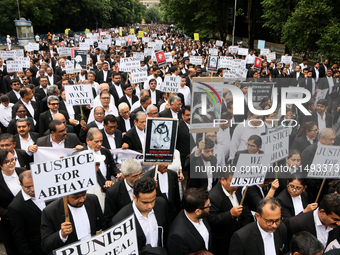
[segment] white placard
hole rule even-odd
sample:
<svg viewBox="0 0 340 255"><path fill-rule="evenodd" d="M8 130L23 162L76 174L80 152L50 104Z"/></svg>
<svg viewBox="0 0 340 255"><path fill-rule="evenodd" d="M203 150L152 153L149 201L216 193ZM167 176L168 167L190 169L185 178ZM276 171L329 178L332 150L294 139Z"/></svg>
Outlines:
<svg viewBox="0 0 340 255"><path fill-rule="evenodd" d="M190 56L189 58L189 62L194 65L202 65L202 56Z"/></svg>
<svg viewBox="0 0 340 255"><path fill-rule="evenodd" d="M267 55L267 61L270 62L274 59L275 61L276 59L276 52L272 52L268 54Z"/></svg>
<svg viewBox="0 0 340 255"><path fill-rule="evenodd" d="M71 48L65 47L59 47L58 50L59 56L62 57L66 57L71 56Z"/></svg>
<svg viewBox="0 0 340 255"><path fill-rule="evenodd" d="M281 62L286 64L287 63L291 63L292 61L292 56L281 56Z"/></svg>
<svg viewBox="0 0 340 255"><path fill-rule="evenodd" d="M104 43L98 43L98 48L105 51L108 49L108 44Z"/></svg>
<svg viewBox="0 0 340 255"><path fill-rule="evenodd" d="M264 154L243 154L245 153L239 155L238 162L237 160L236 170L234 174L230 185L231 187L238 186L244 186L259 185L264 183L265 177L268 170L269 164L269 159L270 155Z"/></svg>
<svg viewBox="0 0 340 255"><path fill-rule="evenodd" d="M6 64L7 72L15 72L22 71L22 65L21 61L17 61L17 60L15 61L7 61Z"/></svg>
<svg viewBox="0 0 340 255"><path fill-rule="evenodd" d="M159 51L162 50L162 44L163 46L162 42L155 42L153 46L153 48L155 51Z"/></svg>
<svg viewBox="0 0 340 255"><path fill-rule="evenodd" d="M287 157L289 153L289 141L290 129L286 128L286 129L280 131L274 132L270 134L262 136L262 141L264 149L264 152L269 155L270 161L271 164Z"/></svg>
<svg viewBox="0 0 340 255"><path fill-rule="evenodd" d="M231 57L224 56L220 56L219 59L218 64L220 69L221 68L231 68L233 64L233 58Z"/></svg>
<svg viewBox="0 0 340 255"><path fill-rule="evenodd" d="M132 214L119 223L108 229L99 234L87 239L76 242L70 244L53 251L53 255L61 255L72 254L76 251L77 254L89 254L93 255L128 254L138 254L138 244L137 239L135 218L133 214Z"/></svg>
<svg viewBox="0 0 340 255"><path fill-rule="evenodd" d="M181 81L181 77L171 76L167 75L164 77L164 81L162 85L162 92L166 92L177 93L179 89Z"/></svg>
<svg viewBox="0 0 340 255"><path fill-rule="evenodd" d="M325 99L327 95L328 91L328 89L324 89L321 91L317 92L315 100L315 106L316 106L318 101L321 99Z"/></svg>
<svg viewBox="0 0 340 255"><path fill-rule="evenodd" d="M18 57L17 56L16 61L20 61L21 63L22 68L30 68L30 58L26 57Z"/></svg>
<svg viewBox="0 0 340 255"><path fill-rule="evenodd" d="M231 81L236 81L238 77L236 74L236 73L235 69L230 69L232 70L224 70L223 75L223 77L226 79L224 80Z"/></svg>
<svg viewBox="0 0 340 255"><path fill-rule="evenodd" d="M145 67L133 68L131 68L131 83L135 84L136 83L140 83L146 81L148 76L147 69L148 69L147 66L143 66Z"/></svg>
<svg viewBox="0 0 340 255"><path fill-rule="evenodd" d="M340 160L339 156L340 154L340 146L334 146L318 144L317 149L314 156L312 164L309 167L307 178L334 178L338 179L340 175L339 176Z"/></svg>
<svg viewBox="0 0 340 255"><path fill-rule="evenodd" d="M153 38L157 38L157 33L153 33L152 36Z"/></svg>
<svg viewBox="0 0 340 255"><path fill-rule="evenodd" d="M91 44L87 42L79 42L79 49L82 50L90 50L90 46Z"/></svg>
<svg viewBox="0 0 340 255"><path fill-rule="evenodd" d="M172 63L173 62L172 55L170 52L168 53L164 53L165 58L167 63Z"/></svg>
<svg viewBox="0 0 340 255"><path fill-rule="evenodd" d="M102 39L102 43L107 45L111 45L111 38L107 39Z"/></svg>
<svg viewBox="0 0 340 255"><path fill-rule="evenodd" d="M269 53L270 49L265 48L261 48L263 49L260 49L260 55L265 56L267 56Z"/></svg>
<svg viewBox="0 0 340 255"><path fill-rule="evenodd" d="M145 48L144 51L144 55L147 56L152 56L154 54L154 50L151 48Z"/></svg>
<svg viewBox="0 0 340 255"><path fill-rule="evenodd" d="M148 37L143 37L142 39L142 43L145 44L150 42L150 38Z"/></svg>
<svg viewBox="0 0 340 255"><path fill-rule="evenodd" d="M13 59L14 61L16 54L15 56L15 52L13 51L2 51L0 52L2 60Z"/></svg>
<svg viewBox="0 0 340 255"><path fill-rule="evenodd" d="M222 47L223 45L223 41L219 40L216 41L216 46Z"/></svg>
<svg viewBox="0 0 340 255"><path fill-rule="evenodd" d="M136 68L140 67L140 62L139 58L131 57L127 58L122 58L120 59L120 63L119 67L120 71L126 72L130 72L131 68Z"/></svg>
<svg viewBox="0 0 340 255"><path fill-rule="evenodd" d="M74 155L60 159L60 158L39 163L31 164L31 170L33 179L35 194L36 201L43 201L50 200L76 193L84 191L97 186L96 172L95 169L94 157L92 151L87 153Z"/></svg>
<svg viewBox="0 0 340 255"><path fill-rule="evenodd" d="M153 48L155 44L155 42L154 41L150 41L148 44L148 48Z"/></svg>
<svg viewBox="0 0 340 255"><path fill-rule="evenodd" d="M19 57L24 57L24 53L23 49L16 49L18 50L13 50L15 53L16 58Z"/></svg>
<svg viewBox="0 0 340 255"><path fill-rule="evenodd" d="M122 41L120 40L116 40L116 46L121 46L122 45Z"/></svg>
<svg viewBox="0 0 340 255"><path fill-rule="evenodd" d="M66 61L65 62L65 69L63 69L67 72L65 73L74 73L74 60L68 61L70 60Z"/></svg>
<svg viewBox="0 0 340 255"><path fill-rule="evenodd" d="M141 61L144 61L144 53L138 52L133 52L133 57L137 58Z"/></svg>
<svg viewBox="0 0 340 255"><path fill-rule="evenodd" d="M247 56L248 54L248 49L246 48L238 48L238 53L236 54L241 55Z"/></svg>
<svg viewBox="0 0 340 255"><path fill-rule="evenodd" d="M35 51L39 51L39 44L37 43L28 43L28 45L25 45L25 50L29 52Z"/></svg>
<svg viewBox="0 0 340 255"><path fill-rule="evenodd" d="M238 78L238 80L243 81L245 81L247 77L248 69L241 67L239 67L235 69L235 73Z"/></svg>
<svg viewBox="0 0 340 255"><path fill-rule="evenodd" d="M209 55L216 56L218 56L218 51L219 53L218 49L214 48L209 48Z"/></svg>
<svg viewBox="0 0 340 255"><path fill-rule="evenodd" d="M69 85L64 87L65 91L66 101L68 104L75 105L92 105L94 99L93 97L93 93L92 88L90 84L82 84L80 85Z"/></svg>
<svg viewBox="0 0 340 255"><path fill-rule="evenodd" d="M235 53L236 54L237 54L239 47L237 46L229 46L228 48L228 52L231 54Z"/></svg>

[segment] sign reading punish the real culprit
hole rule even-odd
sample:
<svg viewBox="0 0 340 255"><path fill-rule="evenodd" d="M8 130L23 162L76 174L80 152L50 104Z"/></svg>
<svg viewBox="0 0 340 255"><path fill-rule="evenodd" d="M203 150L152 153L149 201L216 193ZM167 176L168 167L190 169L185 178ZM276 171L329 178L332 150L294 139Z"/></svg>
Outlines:
<svg viewBox="0 0 340 255"><path fill-rule="evenodd" d="M92 105L93 101L93 95L92 88L90 84L83 84L79 85L69 85L64 87L65 91L66 101L68 104L75 105Z"/></svg>
<svg viewBox="0 0 340 255"><path fill-rule="evenodd" d="M134 68L131 69L131 81L133 84L136 83L140 83L146 81L148 76L147 72L147 68L145 65L144 67Z"/></svg>
<svg viewBox="0 0 340 255"><path fill-rule="evenodd" d="M181 77L178 77L166 75L164 78L164 81L162 87L162 91L164 92L168 92L177 93L180 86L181 81Z"/></svg>
<svg viewBox="0 0 340 255"><path fill-rule="evenodd" d="M68 61L70 60L66 61L65 62L65 69L66 73L71 74L69 73L74 73L74 60Z"/></svg>
<svg viewBox="0 0 340 255"><path fill-rule="evenodd" d="M60 57L64 57L71 56L71 48L65 47L60 47L59 46L58 51Z"/></svg>
<svg viewBox="0 0 340 255"><path fill-rule="evenodd" d="M22 71L22 65L21 61L7 61L6 63L6 67L8 72L15 72Z"/></svg>
<svg viewBox="0 0 340 255"><path fill-rule="evenodd" d="M269 159L270 155L262 154L240 154L236 164L236 170L233 176L230 186L245 186L258 185L263 184L269 165Z"/></svg>
<svg viewBox="0 0 340 255"><path fill-rule="evenodd" d="M137 68L140 67L140 62L139 58L131 57L127 58L121 58L120 61L120 71L127 72L131 72L129 71L133 68Z"/></svg>
<svg viewBox="0 0 340 255"><path fill-rule="evenodd" d="M202 56L190 56L189 59L191 64L196 65L202 65Z"/></svg>
<svg viewBox="0 0 340 255"><path fill-rule="evenodd" d="M138 246L137 239L135 218L133 214L132 214L119 223L108 229L99 234L87 239L76 242L70 244L53 251L53 255L89 254L93 255L128 254L134 254L138 255Z"/></svg>
<svg viewBox="0 0 340 255"><path fill-rule="evenodd" d="M95 166L93 152L88 152L90 153L78 154L67 157L52 160L39 163L31 164L31 168L35 193L35 198L39 201L43 201L50 200L76 193L84 191L88 189L96 187L97 185Z"/></svg>

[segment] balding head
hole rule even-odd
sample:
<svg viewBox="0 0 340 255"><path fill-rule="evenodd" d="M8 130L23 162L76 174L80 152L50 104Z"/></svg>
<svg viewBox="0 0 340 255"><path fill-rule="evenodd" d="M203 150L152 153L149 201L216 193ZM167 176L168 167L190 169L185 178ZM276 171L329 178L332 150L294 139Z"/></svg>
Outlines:
<svg viewBox="0 0 340 255"><path fill-rule="evenodd" d="M58 120L62 122L66 127L66 121L65 116L61 113L56 113L53 117L54 120Z"/></svg>
<svg viewBox="0 0 340 255"><path fill-rule="evenodd" d="M100 84L99 92L100 90L100 92L104 90L110 91L109 90L109 85L107 83L104 83Z"/></svg>

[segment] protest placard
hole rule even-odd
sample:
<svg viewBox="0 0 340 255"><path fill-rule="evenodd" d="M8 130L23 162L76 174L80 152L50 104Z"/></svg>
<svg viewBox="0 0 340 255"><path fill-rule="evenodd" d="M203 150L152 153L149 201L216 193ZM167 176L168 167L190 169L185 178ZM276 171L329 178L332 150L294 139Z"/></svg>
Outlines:
<svg viewBox="0 0 340 255"><path fill-rule="evenodd" d="M96 187L97 183L95 167L93 152L86 152L88 153L78 154L67 157L31 164L31 168L35 193L35 197L37 201L43 201L50 200L76 193L84 191L88 189Z"/></svg>
<svg viewBox="0 0 340 255"><path fill-rule="evenodd" d="M21 61L17 61L17 60L15 61L7 61L6 64L7 72L16 72L24 70L22 69L22 65Z"/></svg>
<svg viewBox="0 0 340 255"><path fill-rule="evenodd" d="M270 158L270 163L273 163L278 161L287 157L289 153L289 141L290 129L287 128L285 129L262 136L262 142L265 154L268 154L268 158Z"/></svg>
<svg viewBox="0 0 340 255"><path fill-rule="evenodd" d="M238 48L238 52L237 53L238 55L242 55L247 56L248 54L248 49L246 48Z"/></svg>
<svg viewBox="0 0 340 255"><path fill-rule="evenodd" d="M136 83L140 83L146 81L148 76L147 69L148 69L147 66L143 66L145 67L132 68L130 69L131 73L131 81L133 84Z"/></svg>
<svg viewBox="0 0 340 255"><path fill-rule="evenodd" d="M195 41L199 41L199 33L194 33L194 39Z"/></svg>
<svg viewBox="0 0 340 255"><path fill-rule="evenodd" d="M77 70L86 70L87 68L87 50L76 50L75 48L74 53L74 69Z"/></svg>
<svg viewBox="0 0 340 255"><path fill-rule="evenodd" d="M178 119L164 118L147 118L146 123L146 137L144 153L144 163L155 164L170 164L173 162L175 146L176 144L178 124Z"/></svg>
<svg viewBox="0 0 340 255"><path fill-rule="evenodd" d="M202 65L202 56L190 56L189 58L189 62L194 65Z"/></svg>
<svg viewBox="0 0 340 255"><path fill-rule="evenodd" d="M39 163L54 159L57 157L64 157L69 156L75 152L77 150L73 149L67 148L63 148L43 147L39 147L39 151L38 149L34 154L33 152L34 162L35 163Z"/></svg>
<svg viewBox="0 0 340 255"><path fill-rule="evenodd" d="M116 40L116 46L121 46L122 45L122 41L120 40Z"/></svg>
<svg viewBox="0 0 340 255"><path fill-rule="evenodd" d="M299 92L288 92L286 96L287 99L302 99L303 97L303 93Z"/></svg>
<svg viewBox="0 0 340 255"><path fill-rule="evenodd" d="M218 68L226 68L231 67L233 59L232 57L222 56L220 56L219 59L218 64Z"/></svg>
<svg viewBox="0 0 340 255"><path fill-rule="evenodd" d="M119 66L120 71L126 72L130 72L131 68L136 68L140 67L140 59L138 58L132 57L128 57L130 58L121 58L120 61L120 68Z"/></svg>
<svg viewBox="0 0 340 255"><path fill-rule="evenodd" d="M112 227L107 229L101 233L90 238L86 238L82 240L70 244L53 251L53 255L89 254L93 255L128 254L138 254L138 246L136 230L137 229L134 215L132 214L126 218L122 221Z"/></svg>
<svg viewBox="0 0 340 255"><path fill-rule="evenodd" d="M2 60L12 59L14 60L16 56L14 51L2 51L0 52Z"/></svg>
<svg viewBox="0 0 340 255"><path fill-rule="evenodd" d="M130 30L130 34L135 34L135 32L134 28L131 28Z"/></svg>
<svg viewBox="0 0 340 255"><path fill-rule="evenodd" d="M138 36L139 38L143 38L144 36L144 32L142 31L138 31Z"/></svg>
<svg viewBox="0 0 340 255"><path fill-rule="evenodd" d="M127 159L137 159L142 165L143 161L143 154L133 150L127 149L123 149L120 148L116 149L110 149L110 151L113 156L115 162L118 168L120 168L121 164Z"/></svg>
<svg viewBox="0 0 340 255"><path fill-rule="evenodd" d="M144 55L147 56L152 56L154 52L155 51L151 48L148 48L144 49Z"/></svg>
<svg viewBox="0 0 340 255"><path fill-rule="evenodd" d="M267 41L263 40L258 40L257 48L260 49L266 48L265 47L265 42Z"/></svg>
<svg viewBox="0 0 340 255"><path fill-rule="evenodd" d="M260 70L261 68L262 59L257 57L256 56L254 64L254 68Z"/></svg>
<svg viewBox="0 0 340 255"><path fill-rule="evenodd" d="M272 53L268 53L267 56L267 61L269 62L273 60L276 60L276 53L274 52L270 52Z"/></svg>
<svg viewBox="0 0 340 255"><path fill-rule="evenodd" d="M248 86L251 86L253 91L252 96L252 100L254 105L259 104L264 97L268 97L271 98L272 96L272 92L273 84L271 83L256 83L252 82L254 83L248 83Z"/></svg>
<svg viewBox="0 0 340 255"><path fill-rule="evenodd" d="M164 53L165 58L167 63L172 63L173 61L171 52L167 53Z"/></svg>
<svg viewBox="0 0 340 255"><path fill-rule="evenodd" d="M66 57L71 56L71 48L65 47L59 47L58 50L59 56L62 57Z"/></svg>
<svg viewBox="0 0 340 255"><path fill-rule="evenodd" d="M228 52L231 54L235 53L236 54L237 54L239 47L237 46L229 46L228 48Z"/></svg>
<svg viewBox="0 0 340 255"><path fill-rule="evenodd" d="M225 79L225 81L235 81L239 78L238 77L236 74L235 69L230 69L232 70L224 70L223 75L223 76Z"/></svg>
<svg viewBox="0 0 340 255"><path fill-rule="evenodd" d="M161 67L165 65L166 65L166 61L165 56L163 51L158 51L160 52L156 52L155 54L157 62L159 67Z"/></svg>
<svg viewBox="0 0 340 255"><path fill-rule="evenodd" d="M323 145L319 143L316 150L312 163L308 168L308 173L307 178L334 178L338 179L340 175L340 165L339 167L340 161L340 146Z"/></svg>
<svg viewBox="0 0 340 255"><path fill-rule="evenodd" d="M25 50L29 52L35 51L39 51L39 44L37 43L28 43L28 45L25 45Z"/></svg>
<svg viewBox="0 0 340 255"><path fill-rule="evenodd" d="M128 45L131 46L133 42L133 38L131 37L129 38L128 39Z"/></svg>
<svg viewBox="0 0 340 255"><path fill-rule="evenodd" d="M24 50L22 49L18 49L14 50L11 50L15 52L15 56L16 58L19 57L24 57Z"/></svg>
<svg viewBox="0 0 340 255"><path fill-rule="evenodd" d="M163 45L161 41L160 42L158 41L156 42L154 42L153 47L154 51L161 51L162 49L162 45Z"/></svg>
<svg viewBox="0 0 340 255"><path fill-rule="evenodd" d="M140 52L133 52L133 56L134 58L138 58L140 61L144 61L144 53Z"/></svg>
<svg viewBox="0 0 340 255"><path fill-rule="evenodd" d="M82 84L78 85L69 85L64 87L65 91L66 101L68 104L75 105L92 105L94 99L93 96L92 88L90 84Z"/></svg>
<svg viewBox="0 0 340 255"><path fill-rule="evenodd" d="M30 58L26 57L18 57L17 56L16 61L20 61L21 63L22 68L30 68Z"/></svg>
<svg viewBox="0 0 340 255"><path fill-rule="evenodd" d="M209 48L209 55L216 56L218 56L218 51L219 53L218 49L214 48Z"/></svg>
<svg viewBox="0 0 340 255"><path fill-rule="evenodd" d="M162 91L164 92L168 92L177 93L180 86L181 81L181 77L178 77L166 75L164 78L164 81L162 85Z"/></svg>
<svg viewBox="0 0 340 255"><path fill-rule="evenodd" d="M315 100L315 106L316 106L318 101L321 99L325 99L327 95L328 91L328 89L324 89L321 91L317 92Z"/></svg>
<svg viewBox="0 0 340 255"><path fill-rule="evenodd" d="M86 42L79 42L79 49L82 50L89 50L90 48L90 43Z"/></svg>
<svg viewBox="0 0 340 255"><path fill-rule="evenodd" d="M249 154L241 153L236 164L236 170L234 174L230 185L231 187L238 186L244 186L259 185L264 183L265 177L268 170L269 164L269 155L265 154Z"/></svg>
<svg viewBox="0 0 340 255"><path fill-rule="evenodd" d="M213 72L217 72L218 66L219 57L217 56L209 56L208 59L208 67L207 65L208 71Z"/></svg>
<svg viewBox="0 0 340 255"><path fill-rule="evenodd" d="M153 33L152 36L153 38L157 38L157 33Z"/></svg>
<svg viewBox="0 0 340 255"><path fill-rule="evenodd" d="M223 45L223 41L219 40L216 41L216 46L222 47Z"/></svg>
<svg viewBox="0 0 340 255"><path fill-rule="evenodd" d="M243 81L245 81L247 77L248 69L247 69L243 67L237 67L239 68L235 68L235 73L238 78L238 80Z"/></svg>
<svg viewBox="0 0 340 255"><path fill-rule="evenodd" d="M281 62L285 64L288 63L292 63L292 56L281 56Z"/></svg>
<svg viewBox="0 0 340 255"><path fill-rule="evenodd" d="M145 44L150 42L150 38L148 37L143 37L142 39L142 43Z"/></svg>
<svg viewBox="0 0 340 255"><path fill-rule="evenodd" d="M105 51L108 49L108 44L107 43L99 42L98 44L98 48Z"/></svg>
<svg viewBox="0 0 340 255"><path fill-rule="evenodd" d="M261 49L260 50L260 55L265 56L267 56L269 53L270 49L263 48Z"/></svg>
<svg viewBox="0 0 340 255"><path fill-rule="evenodd" d="M68 59L66 62L65 60L65 69L63 69L67 72L65 73L74 73L74 60L69 61Z"/></svg>

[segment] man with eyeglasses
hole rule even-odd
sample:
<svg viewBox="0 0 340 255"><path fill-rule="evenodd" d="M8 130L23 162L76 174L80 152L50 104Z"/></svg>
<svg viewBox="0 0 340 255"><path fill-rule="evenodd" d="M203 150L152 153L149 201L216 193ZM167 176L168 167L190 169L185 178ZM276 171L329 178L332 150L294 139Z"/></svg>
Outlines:
<svg viewBox="0 0 340 255"><path fill-rule="evenodd" d="M139 100L138 96L134 95L133 94L133 89L131 84L124 84L123 86L124 94L118 101L118 105L123 102L127 103L129 107L129 109L131 109L132 105Z"/></svg>
<svg viewBox="0 0 340 255"><path fill-rule="evenodd" d="M37 123L39 119L39 108L38 103L32 100L34 96L34 94L33 90L27 87L24 87L20 89L20 95L21 97L19 101L13 105L12 110L12 118L15 118L17 110L20 105L22 105L24 106L26 110L27 116L33 118Z"/></svg>
<svg viewBox="0 0 340 255"><path fill-rule="evenodd" d="M117 117L119 116L118 111L116 107L113 102L112 103L110 99L110 95L109 91L105 90L104 90L100 92L100 104L98 104L104 108L105 112L105 116L109 114L111 114ZM92 109L89 116L88 121L89 122L93 121L94 119L94 113L93 109ZM94 105L97 106L99 106L98 105Z"/></svg>
<svg viewBox="0 0 340 255"><path fill-rule="evenodd" d="M15 238L14 239L15 244L21 255L22 254L30 254L43 255L47 254L41 250L41 236L40 232L41 218L42 211L46 206L45 202L41 201L36 201L35 196L31 171L28 170L23 172L19 175L19 179L21 187L21 192L19 192L8 206L8 210L10 218L12 233Z"/></svg>
<svg viewBox="0 0 340 255"><path fill-rule="evenodd" d="M20 87L21 87L19 79L15 78L11 80L11 88L13 89L6 94L9 97L10 103L14 104L19 101L20 97L21 99L20 92Z"/></svg>
<svg viewBox="0 0 340 255"><path fill-rule="evenodd" d="M208 192L204 189L190 188L184 191L182 203L184 209L179 213L170 227L167 246L169 255L188 254L200 251L212 251L212 244L211 229L206 217L209 215L209 211L211 206Z"/></svg>
<svg viewBox="0 0 340 255"><path fill-rule="evenodd" d="M162 198L156 196L156 181L149 177L144 177L134 182L133 196L132 198L133 202L122 208L114 217L110 225L114 225L120 222L128 216L134 214L135 218L138 249L139 253L149 252L154 255L157 250L157 254L166 254L165 250L168 231L167 202Z"/></svg>
<svg viewBox="0 0 340 255"><path fill-rule="evenodd" d="M151 104L147 107L146 111L147 109L147 116L150 118L155 118L159 116L158 108L155 105Z"/></svg>
<svg viewBox="0 0 340 255"><path fill-rule="evenodd" d="M257 211L255 215L257 221L249 224L238 230L232 235L229 247L229 255L275 255L284 254L288 251L287 232L286 226L281 223L281 207L277 199L270 197L271 198L266 198L260 201L257 206Z"/></svg>
<svg viewBox="0 0 340 255"><path fill-rule="evenodd" d="M306 231L310 233L316 237L325 247L334 240L339 240L340 232L340 194L332 193L324 196L321 201L318 208L316 210L303 213L289 219L287 226L288 232L291 235L295 234L302 231Z"/></svg>
<svg viewBox="0 0 340 255"><path fill-rule="evenodd" d="M5 134L0 135L0 148L3 149L8 149L13 155L17 160L16 159L15 166L18 167L23 167L27 169L30 169L30 165L29 165L33 160L32 156L30 156L24 151L26 150L16 149L15 148L16 144L14 141L13 135L8 133L3 133Z"/></svg>
<svg viewBox="0 0 340 255"><path fill-rule="evenodd" d="M22 83L23 87L26 87L29 83L30 80L28 76L26 75L24 75L22 79Z"/></svg>
<svg viewBox="0 0 340 255"><path fill-rule="evenodd" d="M121 148L122 144L122 133L121 131L117 129L117 121L116 117L110 114L104 117L104 127L101 131L103 136L103 141L102 146L103 146L108 149L114 149Z"/></svg>
<svg viewBox="0 0 340 255"><path fill-rule="evenodd" d="M177 96L172 96L170 99L170 106L169 108L164 110L159 113L159 117L174 118L176 118L180 120L182 119L181 109L182 105L181 98Z"/></svg>
<svg viewBox="0 0 340 255"><path fill-rule="evenodd" d="M62 110L59 110L59 100L57 96L54 96L52 95L47 98L47 106L50 109L40 114L39 121L39 135L41 136L45 135L44 134L47 130L50 123L53 119L54 115L58 113L62 113L65 117L67 121L67 125L69 118L68 113Z"/></svg>
<svg viewBox="0 0 340 255"><path fill-rule="evenodd" d="M161 104L162 98L163 93L159 90L160 88L159 86L157 90L156 87L157 87L157 83L156 79L151 79L149 82L149 91L148 89L151 99L151 103L154 105L159 105L160 102Z"/></svg>
<svg viewBox="0 0 340 255"><path fill-rule="evenodd" d="M133 125L133 119L131 118L130 111L128 104L123 102L118 105L119 115L121 116L118 116L117 121L118 129L122 132L123 136L127 131L129 131Z"/></svg>
<svg viewBox="0 0 340 255"><path fill-rule="evenodd" d="M84 127L82 127L79 133L79 138L81 142L85 142L87 132L90 128L95 127L96 127L101 130L102 129L104 128L103 124L104 124L105 111L103 107L101 106L97 106L93 108L94 116L94 120L90 122L88 121L87 125Z"/></svg>
<svg viewBox="0 0 340 255"><path fill-rule="evenodd" d="M136 159L127 159L122 163L121 168L121 172L124 179L119 181L114 185L107 190L106 193L105 204L104 217L105 221L109 224L114 216L124 207L129 204L130 204L133 199L133 193L134 183L142 177L142 167L140 162Z"/></svg>

